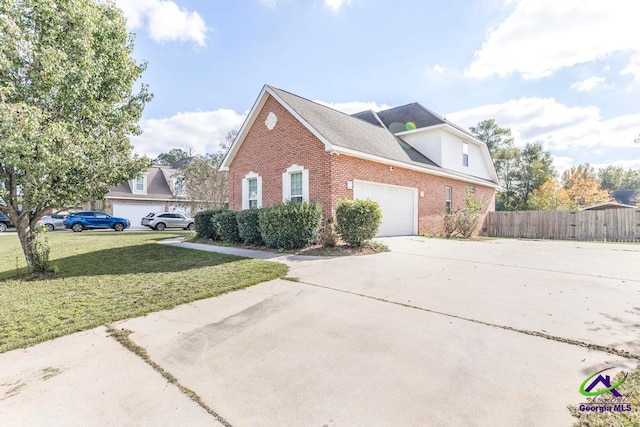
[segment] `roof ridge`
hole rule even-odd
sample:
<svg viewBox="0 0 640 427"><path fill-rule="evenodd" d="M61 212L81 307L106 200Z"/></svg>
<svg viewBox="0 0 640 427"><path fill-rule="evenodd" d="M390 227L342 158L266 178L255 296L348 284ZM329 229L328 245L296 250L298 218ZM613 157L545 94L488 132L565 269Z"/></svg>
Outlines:
<svg viewBox="0 0 640 427"><path fill-rule="evenodd" d="M329 110L343 115L351 119L360 121L366 123L374 128L378 128L378 127L364 120L362 120L349 114L343 112L307 98L293 93L286 90L275 87L270 85L266 85L268 88L286 93L290 95L309 102ZM365 111L374 111L372 110L362 110ZM359 114L358 112L353 114Z"/></svg>

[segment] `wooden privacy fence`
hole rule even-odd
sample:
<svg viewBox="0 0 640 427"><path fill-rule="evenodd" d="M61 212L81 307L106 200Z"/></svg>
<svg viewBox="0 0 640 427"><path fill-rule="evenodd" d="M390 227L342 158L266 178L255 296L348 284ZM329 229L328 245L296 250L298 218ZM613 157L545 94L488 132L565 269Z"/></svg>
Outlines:
<svg viewBox="0 0 640 427"><path fill-rule="evenodd" d="M582 211L508 211L488 212L482 228L484 234L491 237L530 238L599 241L640 242L640 209L624 208L626 209L617 209Z"/></svg>

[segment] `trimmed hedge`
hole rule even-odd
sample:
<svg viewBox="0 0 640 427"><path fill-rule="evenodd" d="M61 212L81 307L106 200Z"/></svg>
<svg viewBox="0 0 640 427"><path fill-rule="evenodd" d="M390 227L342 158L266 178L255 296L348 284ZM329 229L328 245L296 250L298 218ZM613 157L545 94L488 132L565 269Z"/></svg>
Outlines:
<svg viewBox="0 0 640 427"><path fill-rule="evenodd" d="M201 211L196 214L194 218L194 222L197 235L200 238L209 238L214 240L218 240L218 233L216 228L212 222L212 217L218 214L224 212L228 211L225 209L214 209L212 210L207 210Z"/></svg>
<svg viewBox="0 0 640 427"><path fill-rule="evenodd" d="M240 238L245 244L262 245L263 243L262 237L260 231L259 221L260 209L254 208L237 212L236 218Z"/></svg>
<svg viewBox="0 0 640 427"><path fill-rule="evenodd" d="M241 242L241 241L238 229L238 225L236 217L237 213L236 211L226 211L213 216L211 220L218 233L220 240L227 242Z"/></svg>
<svg viewBox="0 0 640 427"><path fill-rule="evenodd" d="M278 248L287 249L303 248L315 242L320 228L322 217L322 209L320 204L316 203L294 203L289 202L261 209L259 215L259 223L262 239L267 246Z"/></svg>
<svg viewBox="0 0 640 427"><path fill-rule="evenodd" d="M336 209L336 230L345 242L352 246L360 246L365 242L375 237L378 232L382 218L382 213L378 203L369 199L363 200L345 200L339 203Z"/></svg>

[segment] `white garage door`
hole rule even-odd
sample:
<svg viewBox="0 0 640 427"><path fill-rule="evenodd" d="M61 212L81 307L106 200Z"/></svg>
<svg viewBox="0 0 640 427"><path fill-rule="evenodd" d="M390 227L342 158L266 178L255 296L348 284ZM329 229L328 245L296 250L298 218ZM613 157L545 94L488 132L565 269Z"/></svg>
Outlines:
<svg viewBox="0 0 640 427"><path fill-rule="evenodd" d="M164 206L161 204L156 205L152 204L113 204L113 216L125 218L129 220L132 228L145 228L140 224L142 218L151 212L158 212L164 210Z"/></svg>
<svg viewBox="0 0 640 427"><path fill-rule="evenodd" d="M383 216L379 232L378 237L386 236L413 235L417 233L417 189L413 188L395 186L362 181L354 181L354 199L364 199L368 198L379 203Z"/></svg>

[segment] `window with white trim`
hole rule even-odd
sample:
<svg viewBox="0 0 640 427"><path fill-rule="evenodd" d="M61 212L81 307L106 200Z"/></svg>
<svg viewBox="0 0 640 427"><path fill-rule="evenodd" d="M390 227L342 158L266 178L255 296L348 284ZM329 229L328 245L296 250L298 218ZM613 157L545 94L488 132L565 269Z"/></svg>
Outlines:
<svg viewBox="0 0 640 427"><path fill-rule="evenodd" d="M303 192L302 194L303 187L302 172L290 173L290 201L300 203L302 203L303 199Z"/></svg>
<svg viewBox="0 0 640 427"><path fill-rule="evenodd" d="M283 201L290 201L298 203L309 201L309 171L302 166L295 164L287 168L282 177L283 195Z"/></svg>
<svg viewBox="0 0 640 427"><path fill-rule="evenodd" d="M262 177L254 172L248 172L242 180L242 209L258 208L262 207Z"/></svg>
<svg viewBox="0 0 640 427"><path fill-rule="evenodd" d="M140 176L129 181L132 193L137 194L146 194L147 192L147 174L144 174Z"/></svg>
<svg viewBox="0 0 640 427"><path fill-rule="evenodd" d="M462 144L463 158L463 166L468 167L469 165L469 148L468 143L463 142Z"/></svg>
<svg viewBox="0 0 640 427"><path fill-rule="evenodd" d="M258 206L258 179L256 178L252 178L248 179L248 188L249 194L248 196L249 208L257 208Z"/></svg>
<svg viewBox="0 0 640 427"><path fill-rule="evenodd" d="M445 188L445 209L447 213L451 212L451 202L452 188L448 186L446 187Z"/></svg>

